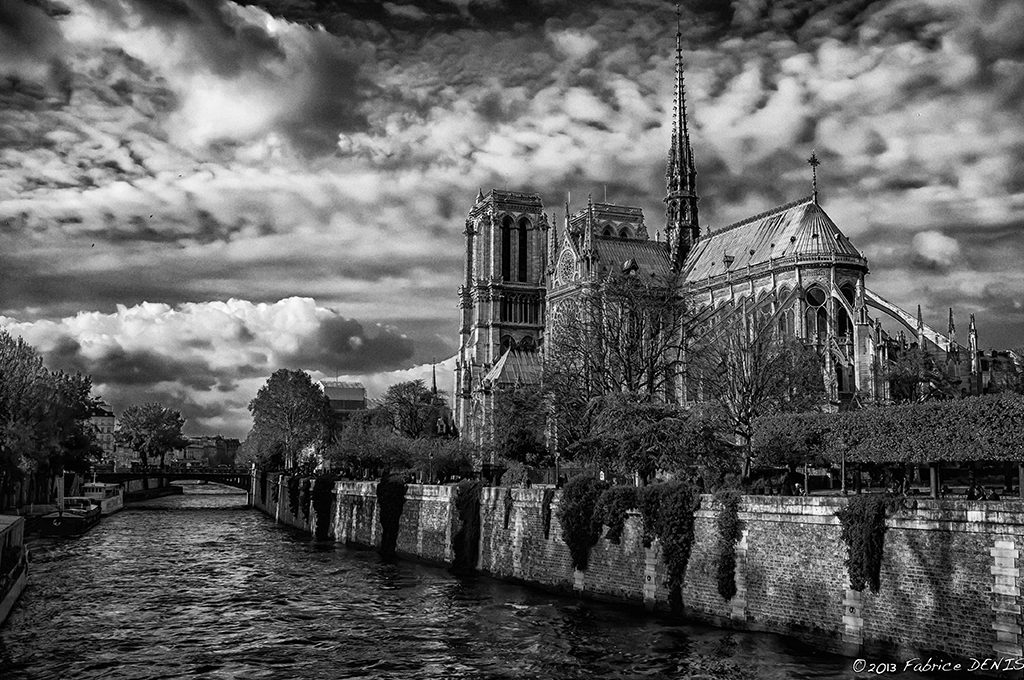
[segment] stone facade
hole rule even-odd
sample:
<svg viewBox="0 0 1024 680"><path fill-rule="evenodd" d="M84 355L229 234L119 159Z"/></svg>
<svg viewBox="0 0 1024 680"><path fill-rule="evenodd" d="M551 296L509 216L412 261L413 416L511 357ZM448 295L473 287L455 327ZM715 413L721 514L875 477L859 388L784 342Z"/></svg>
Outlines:
<svg viewBox="0 0 1024 680"><path fill-rule="evenodd" d="M745 496L739 509L744 532L737 548L737 595L727 602L717 593L717 506L711 496L704 496L695 520L695 540L682 593L686 615L720 625L777 632L802 638L828 649L857 655L884 649L903 656L925 654L981 658L1021 658L1022 609L1019 536L1024 522L1024 502L920 501L888 519L879 593L850 591L845 562L847 552L835 512L846 503L842 498ZM481 539L476 568L495 577L568 593L662 609L668 606L667 576L657 541L649 548L643 547L640 518L631 513L618 545L602 537L592 551L587 571L573 571L557 518L559 494L550 490L485 488L481 498ZM408 486L396 551L401 555L438 564L452 563L451 537L456 528L453 487ZM381 541L374 482L339 482L331 515L331 537L348 544L375 548ZM255 505L282 523L313 532L316 513L308 520L290 515L287 506L287 482L270 475L267 484L281 484L277 504L268 490L263 503L258 489L253 495Z"/></svg>

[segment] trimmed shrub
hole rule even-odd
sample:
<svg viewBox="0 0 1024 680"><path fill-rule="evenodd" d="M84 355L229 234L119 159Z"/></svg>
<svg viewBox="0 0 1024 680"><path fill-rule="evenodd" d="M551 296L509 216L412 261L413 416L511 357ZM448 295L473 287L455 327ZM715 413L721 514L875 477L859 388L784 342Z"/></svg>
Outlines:
<svg viewBox="0 0 1024 680"><path fill-rule="evenodd" d="M628 511L637 507L638 501L637 487L624 485L609 488L604 490L599 497L594 510L593 520L599 533L603 525L609 526L605 538L617 545L620 541Z"/></svg>
<svg viewBox="0 0 1024 680"><path fill-rule="evenodd" d="M379 514L382 531L380 553L387 557L393 556L395 552L400 525L400 520L405 500L406 485L403 477L396 475L383 477L376 486L376 495L379 508Z"/></svg>
<svg viewBox="0 0 1024 680"><path fill-rule="evenodd" d="M530 474L531 468L521 462L515 461L506 461L507 466L500 479L500 485L508 487L529 487L530 483Z"/></svg>
<svg viewBox="0 0 1024 680"><path fill-rule="evenodd" d="M452 571L471 571L475 569L477 556L479 551L481 526L480 517L482 482L474 480L464 480L456 486L454 502L454 507L458 521L458 529L452 535L452 547L454 556L452 566Z"/></svg>
<svg viewBox="0 0 1024 680"><path fill-rule="evenodd" d="M718 537L717 550L718 554L717 575L717 591L727 601L732 599L736 595L737 589L735 577L736 565L736 545L741 540L742 528L738 515L741 496L740 491L736 489L723 489L716 493L716 499L721 506L716 522Z"/></svg>
<svg viewBox="0 0 1024 680"><path fill-rule="evenodd" d="M600 525L595 528L593 519L595 506L600 495L607 485L593 477L578 476L568 481L563 489L558 515L562 531L563 540L569 549L574 569L583 570L587 568L590 549L598 540L600 533Z"/></svg>
<svg viewBox="0 0 1024 680"><path fill-rule="evenodd" d="M899 501L891 497L879 494L864 494L851 497L846 507L835 512L841 523L841 535L848 548L847 564L851 590L862 591L867 586L876 594L880 588L880 572L883 555L886 527L885 520L888 511L896 508Z"/></svg>

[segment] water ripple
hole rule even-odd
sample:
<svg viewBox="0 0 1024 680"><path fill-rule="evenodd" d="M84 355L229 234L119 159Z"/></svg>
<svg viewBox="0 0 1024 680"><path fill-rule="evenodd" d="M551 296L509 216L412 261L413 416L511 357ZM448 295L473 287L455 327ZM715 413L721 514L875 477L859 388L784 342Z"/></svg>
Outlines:
<svg viewBox="0 0 1024 680"><path fill-rule="evenodd" d="M434 678L453 679L502 678L664 678L719 679L849 678L849 659L818 655L775 636L723 631L662 620L606 605L556 597L480 577L455 577L443 570L404 563L384 563L373 552L318 545L244 506L244 496L200 487L180 496L154 500L121 512L78 539L36 541L33 545L30 587L0 635L0 676L3 680L92 679L117 680L246 679Z"/></svg>

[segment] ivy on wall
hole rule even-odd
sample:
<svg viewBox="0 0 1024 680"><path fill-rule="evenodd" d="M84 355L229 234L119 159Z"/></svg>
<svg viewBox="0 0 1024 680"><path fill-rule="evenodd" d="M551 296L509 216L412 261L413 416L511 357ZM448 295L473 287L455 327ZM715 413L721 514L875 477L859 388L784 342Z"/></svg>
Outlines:
<svg viewBox="0 0 1024 680"><path fill-rule="evenodd" d="M671 481L642 488L640 492L640 505L646 534L658 539L662 547L662 555L667 568L671 607L676 611L681 607L681 590L691 552L694 536L694 516L700 502L700 494L686 481Z"/></svg>
<svg viewBox="0 0 1024 680"><path fill-rule="evenodd" d="M545 539L550 539L551 517L552 515L551 506L554 496L555 490L551 488L546 488L543 490L542 507L542 525Z"/></svg>
<svg viewBox="0 0 1024 680"><path fill-rule="evenodd" d="M594 525L594 511L598 498L607 486L604 482L588 476L577 476L567 482L563 489L558 514L563 540L569 548L573 569L583 570L587 568L590 549L597 541L600 535L600 524Z"/></svg>
<svg viewBox="0 0 1024 680"><path fill-rule="evenodd" d="M329 536L332 506L334 499L334 481L331 477L322 476L316 478L313 483L311 492L312 498L312 507L316 519L315 534L316 540L326 540Z"/></svg>
<svg viewBox="0 0 1024 680"><path fill-rule="evenodd" d="M289 509L293 517L297 517L299 511L300 479L296 476L289 476L287 484Z"/></svg>
<svg viewBox="0 0 1024 680"><path fill-rule="evenodd" d="M265 505L266 502L267 480L267 470L261 470L259 480L260 478L260 502Z"/></svg>
<svg viewBox="0 0 1024 680"><path fill-rule="evenodd" d="M480 517L482 482L474 480L462 480L455 488L454 506L458 523L458 530L452 533L453 562L451 567L453 571L470 571L475 569L477 556L479 551L481 528Z"/></svg>
<svg viewBox="0 0 1024 680"><path fill-rule="evenodd" d="M379 508L379 514L382 531L380 553L385 556L394 556L396 548L401 516L405 501L406 484L401 476L397 475L383 477L376 486L376 495Z"/></svg>
<svg viewBox="0 0 1024 680"><path fill-rule="evenodd" d="M620 541L628 511L637 507L638 499L638 494L636 486L616 486L604 490L599 497L594 509L593 520L599 533L603 525L609 526L605 538L617 545Z"/></svg>
<svg viewBox="0 0 1024 680"><path fill-rule="evenodd" d="M742 535L742 528L739 518L739 510L741 495L739 489L723 489L714 494L721 507L716 521L717 535L717 591L726 601L730 600L736 595L737 589L735 577L736 571L736 546Z"/></svg>
<svg viewBox="0 0 1024 680"><path fill-rule="evenodd" d="M304 520L308 522L310 517L310 494L311 480L307 478L303 478L300 482L299 489L299 495L298 502L301 509Z"/></svg>
<svg viewBox="0 0 1024 680"><path fill-rule="evenodd" d="M271 497L272 503L276 506L279 500L280 490L280 475L272 481L271 486Z"/></svg>
<svg viewBox="0 0 1024 680"><path fill-rule="evenodd" d="M504 504L504 508L503 525L505 530L509 529L510 520L513 507L513 500L511 488L506 488L503 500Z"/></svg>
<svg viewBox="0 0 1024 680"><path fill-rule="evenodd" d="M848 548L847 564L851 590L862 591L867 586L876 594L880 588L880 574L886 529L885 519L888 512L896 508L899 501L889 496L878 494L864 494L853 496L845 507L835 512L841 523L841 535Z"/></svg>

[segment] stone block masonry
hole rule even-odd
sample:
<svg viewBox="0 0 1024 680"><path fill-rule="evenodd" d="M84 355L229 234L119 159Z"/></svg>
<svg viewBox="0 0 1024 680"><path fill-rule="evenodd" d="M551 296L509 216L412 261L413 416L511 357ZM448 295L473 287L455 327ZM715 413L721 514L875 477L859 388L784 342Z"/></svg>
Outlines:
<svg viewBox="0 0 1024 680"><path fill-rule="evenodd" d="M1021 561L1024 502L916 501L887 520L879 593L850 590L846 566L847 551L835 512L846 504L846 498L745 496L740 504L741 538L736 547L736 596L727 602L717 593L717 503L705 495L695 517L695 539L682 594L686 615L719 625L777 632L804 639L824 648L853 655L884 649L902 657L927 655L978 659L1021 658L1024 639ZM641 517L630 512L618 544L602 537L592 550L587 571L574 571L557 519L560 493L548 490L489 487L481 493L478 570L491 576L566 593L663 609L668 607L667 575L658 542L644 547ZM453 562L452 536L458 529L454 486L408 485L396 549L398 555L443 565ZM329 519L331 538L347 544L377 548L381 533L374 482L337 482ZM254 505L280 522L310 532L321 518L289 513L286 477L270 474L266 484L279 486L276 504L269 488L262 501L255 476Z"/></svg>

